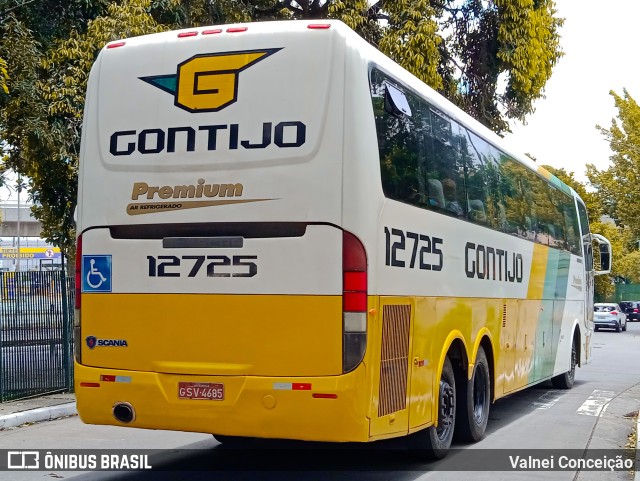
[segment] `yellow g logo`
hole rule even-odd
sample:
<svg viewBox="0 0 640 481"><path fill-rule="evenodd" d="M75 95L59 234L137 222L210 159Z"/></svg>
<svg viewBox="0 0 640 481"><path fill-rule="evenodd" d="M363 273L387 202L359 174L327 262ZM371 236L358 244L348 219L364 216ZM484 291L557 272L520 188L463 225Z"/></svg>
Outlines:
<svg viewBox="0 0 640 481"><path fill-rule="evenodd" d="M193 113L200 112L216 112L237 101L239 73L249 67L280 50L280 48L259 50L204 54L197 55L179 64L176 74L144 77L140 79L158 88L174 95L176 106Z"/></svg>

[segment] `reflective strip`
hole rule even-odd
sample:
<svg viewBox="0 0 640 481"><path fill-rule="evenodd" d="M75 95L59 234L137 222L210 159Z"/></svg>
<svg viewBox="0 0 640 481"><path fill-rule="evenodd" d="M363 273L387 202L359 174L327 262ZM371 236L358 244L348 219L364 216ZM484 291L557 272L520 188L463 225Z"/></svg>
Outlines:
<svg viewBox="0 0 640 481"><path fill-rule="evenodd" d="M121 376L105 375L101 375L99 380L106 382L114 382L131 383L131 379L132 380L130 376Z"/></svg>
<svg viewBox="0 0 640 481"><path fill-rule="evenodd" d="M273 385L273 389L276 390L292 390L292 383L274 383Z"/></svg>
<svg viewBox="0 0 640 481"><path fill-rule="evenodd" d="M273 389L276 390L311 390L313 384L309 383L273 383Z"/></svg>

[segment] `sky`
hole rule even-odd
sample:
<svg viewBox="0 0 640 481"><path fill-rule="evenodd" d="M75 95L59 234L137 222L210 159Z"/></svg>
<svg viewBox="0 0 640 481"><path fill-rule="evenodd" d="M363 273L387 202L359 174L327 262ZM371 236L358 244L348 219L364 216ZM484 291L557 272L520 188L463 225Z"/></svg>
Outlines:
<svg viewBox="0 0 640 481"><path fill-rule="evenodd" d="M512 124L512 133L506 137L521 150L534 156L538 163L573 171L577 180L586 183L585 164L590 163L602 170L611 165L609 158L611 154L608 143L595 126L610 128L612 119L618 114L610 90L622 96L624 87L634 99L640 102L640 59L638 52L640 24L640 0L609 0L605 2L592 0L556 0L558 15L566 20L560 31L562 49L565 54L558 62L545 88L545 97L534 104L536 111L527 118L527 125Z"/></svg>

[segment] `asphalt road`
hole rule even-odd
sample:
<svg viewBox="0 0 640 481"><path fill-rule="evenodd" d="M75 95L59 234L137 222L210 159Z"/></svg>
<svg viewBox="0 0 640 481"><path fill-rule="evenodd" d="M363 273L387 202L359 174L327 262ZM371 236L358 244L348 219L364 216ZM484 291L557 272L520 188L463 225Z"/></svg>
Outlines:
<svg viewBox="0 0 640 481"><path fill-rule="evenodd" d="M407 457L397 442L376 443L364 447L305 444L301 451L299 443L258 445L259 450L237 451L222 448L210 435L85 425L76 417L12 429L0 432L0 449L163 449L149 456L153 471L126 472L94 472L86 473L54 470L45 472L0 472L0 480L33 480L71 478L75 481L92 480L256 480L352 480L468 480L632 480L633 472L559 471L455 471L474 454L485 463L502 460L509 454L521 454L540 449L553 450L529 452L547 454L566 449L578 457L585 449L622 449L629 441L628 437L635 427L634 412L640 408L640 323L629 323L627 332L599 331L593 339L593 362L577 371L575 388L567 391L553 389L549 384L533 387L499 401L492 406L487 436L477 444L456 444L450 456L443 461L426 462Z"/></svg>

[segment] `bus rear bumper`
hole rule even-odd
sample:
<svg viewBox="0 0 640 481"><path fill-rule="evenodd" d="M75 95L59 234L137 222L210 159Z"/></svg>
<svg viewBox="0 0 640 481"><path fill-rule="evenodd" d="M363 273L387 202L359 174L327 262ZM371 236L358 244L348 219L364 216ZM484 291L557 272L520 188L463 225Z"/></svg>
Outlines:
<svg viewBox="0 0 640 481"><path fill-rule="evenodd" d="M248 376L195 376L109 369L83 366L75 363L75 388L79 415L84 423L114 425L143 428L199 432L224 435L337 442L369 441L369 421L367 413L371 399L366 396L364 363L349 374L328 377L286 378ZM224 400L199 399L184 399L179 397L180 383L197 383L201 385L224 384ZM116 420L113 407L124 403L133 407L133 421L126 423Z"/></svg>

